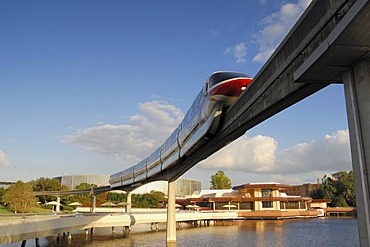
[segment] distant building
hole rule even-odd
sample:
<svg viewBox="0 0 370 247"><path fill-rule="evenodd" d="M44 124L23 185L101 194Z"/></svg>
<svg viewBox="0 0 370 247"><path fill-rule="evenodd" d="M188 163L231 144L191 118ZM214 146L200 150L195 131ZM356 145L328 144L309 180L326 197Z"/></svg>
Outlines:
<svg viewBox="0 0 370 247"><path fill-rule="evenodd" d="M244 210L278 210L285 209L283 210L293 209L304 210L308 208L308 203L313 199L309 197L292 196L282 192L291 187L292 186L288 185L277 183L249 183L233 187L233 189L227 190L203 190L198 194L194 194L190 197L186 199L186 201L195 202L200 206L214 210L219 210L223 209L229 205L235 209Z"/></svg>
<svg viewBox="0 0 370 247"><path fill-rule="evenodd" d="M308 197L310 196L310 192L319 188L319 184L312 184L308 183L306 184L298 185L294 185L284 191L287 193L287 194L295 196L301 196Z"/></svg>
<svg viewBox="0 0 370 247"><path fill-rule="evenodd" d="M0 181L0 187L3 188L7 188L16 183L14 182L4 181Z"/></svg>
<svg viewBox="0 0 370 247"><path fill-rule="evenodd" d="M184 197L188 195L190 195L197 191L201 191L201 181L199 180L184 178L180 178L176 180L176 186L175 184L176 189L175 196L178 198ZM163 192L166 196L168 193L168 185L167 181L156 181L142 186L133 191L133 193L138 194L148 193L153 190Z"/></svg>
<svg viewBox="0 0 370 247"><path fill-rule="evenodd" d="M322 213L312 209L310 204L312 201L312 197L296 196L288 195L284 192L292 187L292 186L278 183L250 183L233 187L233 189L223 190L202 190L194 193L184 198L180 198L176 199L176 203L183 209L206 210L238 210L238 215L247 218L270 218L309 217L314 217Z"/></svg>
<svg viewBox="0 0 370 247"><path fill-rule="evenodd" d="M62 185L66 186L70 190L74 189L82 183L94 184L98 186L104 186L109 185L109 179L110 175L104 174L100 174L96 175L65 175L58 177L56 177L52 178L58 180L61 184Z"/></svg>
<svg viewBox="0 0 370 247"><path fill-rule="evenodd" d="M200 191L201 189L201 181L199 180L183 178L179 178L176 182L176 197L185 197L186 195L190 195L197 191Z"/></svg>

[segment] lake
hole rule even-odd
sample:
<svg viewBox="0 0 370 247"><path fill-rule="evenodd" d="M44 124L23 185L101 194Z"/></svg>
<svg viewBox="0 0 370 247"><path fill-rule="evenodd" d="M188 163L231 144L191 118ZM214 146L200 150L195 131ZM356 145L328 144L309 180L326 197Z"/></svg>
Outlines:
<svg viewBox="0 0 370 247"><path fill-rule="evenodd" d="M176 247L199 246L258 246L333 246L359 246L357 218L340 218L326 218L283 220L247 220L225 221L223 226L221 222L208 226L194 227L189 224L182 223L181 228L177 230L177 240ZM134 247L149 246L153 247L166 246L166 233L164 224L160 224L158 231L154 230L150 230L150 225L140 225L134 226L131 233L128 237L124 237L121 229L116 228L113 236L111 229L96 229L94 235L86 237L84 232L74 233L69 246L109 247L114 246L127 246ZM68 246L67 238L62 237L58 243L55 236L40 239L41 246ZM27 240L27 246L34 246L35 240ZM4 246L20 246L20 242L12 244Z"/></svg>

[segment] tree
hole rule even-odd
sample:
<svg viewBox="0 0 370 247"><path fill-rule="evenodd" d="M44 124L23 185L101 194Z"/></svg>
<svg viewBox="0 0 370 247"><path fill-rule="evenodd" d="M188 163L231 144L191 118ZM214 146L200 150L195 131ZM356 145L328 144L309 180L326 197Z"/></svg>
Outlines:
<svg viewBox="0 0 370 247"><path fill-rule="evenodd" d="M72 196L68 198L68 202L65 203L72 202L78 202L82 204L84 206L90 206L91 204L91 198L92 194L91 193L89 194L77 194ZM107 191L96 196L96 205L98 206L102 203L106 201L108 197L108 195ZM91 184L84 182L75 187L76 190L86 189L90 189L98 187L96 184Z"/></svg>
<svg viewBox="0 0 370 247"><path fill-rule="evenodd" d="M40 178L36 180L32 180L30 183L34 191L55 191L66 190L67 188L66 186L62 186L59 180L49 178L41 177ZM47 202L47 201L51 201L54 197L50 196L42 195L41 196L37 196L38 200L43 204Z"/></svg>
<svg viewBox="0 0 370 247"><path fill-rule="evenodd" d="M321 184L322 194L324 198L333 199L335 195L337 192L336 188L333 185L333 180L325 175L324 176L322 180L322 186Z"/></svg>
<svg viewBox="0 0 370 247"><path fill-rule="evenodd" d="M62 189L61 182L60 184L59 180L49 178L41 177L39 179L35 180L33 180L30 182L34 191L58 191Z"/></svg>
<svg viewBox="0 0 370 247"><path fill-rule="evenodd" d="M6 188L0 187L0 204L2 204L2 197L6 190L4 189Z"/></svg>
<svg viewBox="0 0 370 247"><path fill-rule="evenodd" d="M211 176L211 180L210 182L211 186L210 189L230 189L231 187L231 182L230 178L225 175L224 172L225 171L218 170L217 173Z"/></svg>
<svg viewBox="0 0 370 247"><path fill-rule="evenodd" d="M333 184L337 190L337 196L343 199L344 200L338 200L344 202L342 206L356 206L355 192L354 183L354 175L352 171L348 172L344 171L343 171L332 174L334 182ZM339 202L336 206L341 206Z"/></svg>
<svg viewBox="0 0 370 247"><path fill-rule="evenodd" d="M356 205L355 197L354 180L353 172L340 171L333 174L332 173L332 177L328 177L325 175L322 179L318 189L311 192L310 194L312 198L317 199L330 199L332 202L329 204L333 207L355 207Z"/></svg>
<svg viewBox="0 0 370 247"><path fill-rule="evenodd" d="M35 199L31 185L27 183L23 183L22 181L17 181L16 183L8 188L4 194L2 198L3 202L16 213L19 212L29 212L31 211L33 207L37 206L36 197Z"/></svg>
<svg viewBox="0 0 370 247"><path fill-rule="evenodd" d="M80 203L84 206L89 206L91 202L91 198L90 195L86 194L76 194L69 198L70 201L73 202L75 201ZM75 187L76 190L85 189L89 189L97 187L97 185L93 184L85 183L85 182L80 184Z"/></svg>
<svg viewBox="0 0 370 247"><path fill-rule="evenodd" d="M133 207L142 208L155 208L159 207L159 202L164 200L164 193L162 192L152 190L150 193L138 194L132 194L132 205Z"/></svg>
<svg viewBox="0 0 370 247"><path fill-rule="evenodd" d="M84 182L82 183L74 188L76 188L76 190L85 189L89 189L99 187L95 184L91 184Z"/></svg>
<svg viewBox="0 0 370 247"><path fill-rule="evenodd" d="M127 201L127 197L126 193L120 193L112 192L108 192L108 195L107 200L109 201L118 202L122 202Z"/></svg>

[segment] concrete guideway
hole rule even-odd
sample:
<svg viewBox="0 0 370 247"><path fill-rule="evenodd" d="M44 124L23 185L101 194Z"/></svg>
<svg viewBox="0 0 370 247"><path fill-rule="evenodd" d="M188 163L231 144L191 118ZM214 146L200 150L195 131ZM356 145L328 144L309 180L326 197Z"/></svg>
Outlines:
<svg viewBox="0 0 370 247"><path fill-rule="evenodd" d="M163 223L167 222L167 216L165 212L157 212L153 213L122 213L100 214L77 214L61 215L39 216L16 217L0 218L0 244L4 244L43 237L70 232L94 228L107 227L129 227L138 224ZM181 211L176 213L176 222L214 220L227 220L238 219L237 211L215 212L203 213L194 211L188 212Z"/></svg>

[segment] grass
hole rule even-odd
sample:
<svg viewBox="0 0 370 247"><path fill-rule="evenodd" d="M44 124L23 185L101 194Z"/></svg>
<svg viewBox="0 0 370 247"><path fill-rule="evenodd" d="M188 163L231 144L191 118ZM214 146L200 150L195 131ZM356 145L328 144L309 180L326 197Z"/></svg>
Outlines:
<svg viewBox="0 0 370 247"><path fill-rule="evenodd" d="M13 212L11 210L4 206L0 206L0 214L12 214Z"/></svg>
<svg viewBox="0 0 370 247"><path fill-rule="evenodd" d="M32 207L31 213L50 213L51 211L50 209L46 209L39 207L34 207L33 209ZM4 206L0 206L0 214L13 214L13 211L8 208Z"/></svg>
<svg viewBox="0 0 370 247"><path fill-rule="evenodd" d="M49 209L47 209L39 207L33 207L31 212L34 213L41 213L46 212L50 213L52 211Z"/></svg>

